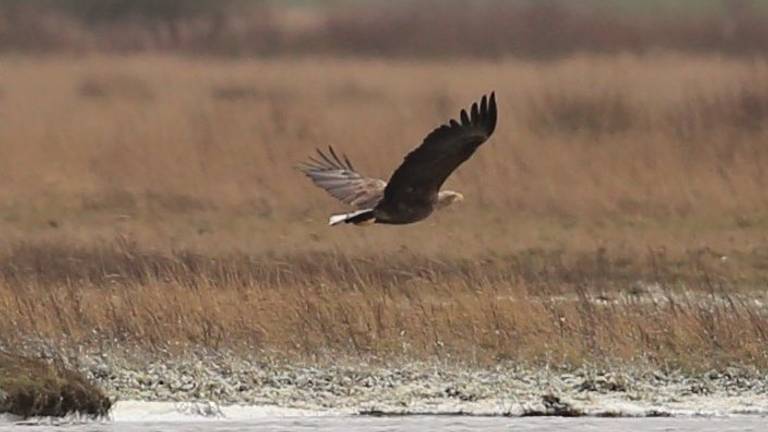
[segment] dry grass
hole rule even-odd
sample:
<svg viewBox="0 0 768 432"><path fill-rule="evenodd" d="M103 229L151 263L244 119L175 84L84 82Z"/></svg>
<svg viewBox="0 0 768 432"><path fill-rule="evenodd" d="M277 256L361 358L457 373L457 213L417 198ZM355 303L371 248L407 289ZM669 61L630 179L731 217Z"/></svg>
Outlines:
<svg viewBox="0 0 768 432"><path fill-rule="evenodd" d="M24 357L0 351L0 412L26 417L52 416L63 416L74 413L96 417L103 417L109 412L112 402L103 392L79 374L66 368L60 364Z"/></svg>
<svg viewBox="0 0 768 432"><path fill-rule="evenodd" d="M729 249L749 249L763 244L766 221L766 131L759 127L767 100L768 64L717 59L665 57L583 57L546 64L513 62L382 63L375 61L300 60L219 62L146 57L69 60L6 58L0 84L5 93L0 102L0 140L4 156L0 161L0 225L8 241L62 236L88 242L127 234L152 247L258 251L321 249L394 250L405 247L424 252L445 251L460 242L463 256L495 250L547 247L587 250L616 245L640 251L663 246L678 252L707 246L727 254ZM418 144L426 132L491 88L499 93L501 124L493 140L449 180L448 187L463 191L469 199L464 206L408 228L370 230L326 229L326 215L341 208L291 168L318 147L333 144L369 175L387 177L406 151Z"/></svg>
<svg viewBox="0 0 768 432"><path fill-rule="evenodd" d="M24 246L3 257L3 269L7 269L0 283L0 310L5 314L0 330L7 344L20 344L28 336L69 346L135 346L151 350L172 350L200 347L271 351L291 358L316 359L339 354L378 359L438 359L484 364L505 360L538 364L577 365L585 362L638 361L697 369L720 367L736 362L768 368L768 314L756 300L765 301L750 282L736 288L732 276L715 267L711 274L703 252L686 262L670 263L659 255L642 262L607 257L604 251L580 256L530 251L514 255L465 260L413 255L355 256L328 253L281 256L201 256L185 252L168 255L144 252L125 242L94 249L57 245Z"/></svg>
<svg viewBox="0 0 768 432"><path fill-rule="evenodd" d="M5 58L0 103L0 228L3 234L0 272L0 334L9 341L31 336L72 344L131 343L158 346L252 347L308 358L326 351L385 357L437 357L483 362L505 359L558 363L610 359L639 359L702 366L738 361L766 367L766 317L753 298L766 283L766 256L768 133L762 125L768 100L768 65L762 61L656 55L644 57L578 57L556 62L393 62L321 59L209 61L168 57ZM318 147L333 144L368 174L385 177L430 129L490 89L497 90L501 117L495 138L451 178L447 186L468 196L463 205L414 226L332 229L325 226L327 214L342 208L291 168Z"/></svg>

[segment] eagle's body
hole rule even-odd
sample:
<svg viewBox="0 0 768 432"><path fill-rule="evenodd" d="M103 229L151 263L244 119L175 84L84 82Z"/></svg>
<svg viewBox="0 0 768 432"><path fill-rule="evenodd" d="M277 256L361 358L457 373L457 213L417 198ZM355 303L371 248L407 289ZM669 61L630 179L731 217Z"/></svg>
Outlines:
<svg viewBox="0 0 768 432"><path fill-rule="evenodd" d="M373 209L372 216L377 223L398 224L406 224L420 221L426 218L433 212L438 200L437 194L429 194L418 191L414 193L405 194L397 200L383 200Z"/></svg>
<svg viewBox="0 0 768 432"><path fill-rule="evenodd" d="M320 159L310 158L311 162L299 167L317 185L341 201L359 208L359 211L331 216L330 225L342 223L365 224L371 223L402 224L417 222L426 218L436 209L445 207L464 198L460 193L451 191L440 191L440 187L451 173L462 163L471 157L477 148L489 138L495 129L497 118L496 96L492 93L490 98L483 96L479 105L474 102L469 113L462 109L459 122L452 120L436 129L427 136L421 145L408 154L388 182L378 179L364 177L355 170L347 157L339 158L331 146L328 155L318 150Z"/></svg>

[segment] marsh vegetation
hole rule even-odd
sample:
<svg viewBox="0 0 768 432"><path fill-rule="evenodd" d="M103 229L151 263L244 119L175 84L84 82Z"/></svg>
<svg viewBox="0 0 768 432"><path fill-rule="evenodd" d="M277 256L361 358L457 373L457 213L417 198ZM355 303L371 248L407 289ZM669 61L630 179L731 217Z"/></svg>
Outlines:
<svg viewBox="0 0 768 432"><path fill-rule="evenodd" d="M0 414L11 414L22 417L43 416L64 416L70 414L77 414L93 417L101 417L107 414L112 404L111 400L98 388L78 373L58 362L35 359L0 351Z"/></svg>
<svg viewBox="0 0 768 432"><path fill-rule="evenodd" d="M434 60L417 62L350 59L207 60L150 55L128 57L94 56L81 59L6 57L0 83L0 136L4 156L0 161L0 228L3 233L0 267L0 335L7 347L31 339L72 346L134 345L157 351L201 347L256 350L302 360L342 354L373 359L437 359L484 364L505 360L535 364L579 364L584 362L639 361L702 369L738 363L765 368L768 319L765 308L768 146L768 66L764 61L675 54L637 55L582 55L549 62ZM367 174L385 176L427 131L490 88L499 95L500 125L492 141L448 181L467 197L462 206L412 227L360 229L326 227L327 214L341 208L292 168L318 147L333 144Z"/></svg>

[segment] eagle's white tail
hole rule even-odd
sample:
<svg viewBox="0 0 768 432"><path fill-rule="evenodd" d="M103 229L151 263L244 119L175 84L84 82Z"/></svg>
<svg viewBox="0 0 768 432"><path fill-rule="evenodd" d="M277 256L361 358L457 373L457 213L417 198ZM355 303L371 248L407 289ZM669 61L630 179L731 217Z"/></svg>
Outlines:
<svg viewBox="0 0 768 432"><path fill-rule="evenodd" d="M343 214L332 215L329 220L329 225L334 226L341 223L353 223L358 224L369 220L373 221L373 209L366 209L357 211Z"/></svg>

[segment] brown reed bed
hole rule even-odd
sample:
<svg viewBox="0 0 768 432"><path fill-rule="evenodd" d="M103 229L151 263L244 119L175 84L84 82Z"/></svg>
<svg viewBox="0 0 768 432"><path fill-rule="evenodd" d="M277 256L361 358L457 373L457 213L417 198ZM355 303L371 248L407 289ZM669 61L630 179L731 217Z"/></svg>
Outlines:
<svg viewBox="0 0 768 432"><path fill-rule="evenodd" d="M640 262L615 259L598 250L592 257L530 251L511 256L461 260L405 254L370 256L310 253L281 256L204 256L182 251L169 255L143 251L117 244L85 249L42 244L21 246L2 258L4 273L0 285L0 310L6 318L0 330L7 344L24 344L25 339L44 340L55 345L89 347L134 346L147 350L180 350L197 348L258 350L292 359L315 359L341 355L384 360L433 359L484 364L505 360L532 364L573 365L593 362L634 361L690 368L718 368L734 363L767 367L768 315L755 279L737 287L729 275L713 273L694 261L674 265L658 257Z"/></svg>
<svg viewBox="0 0 768 432"><path fill-rule="evenodd" d="M503 359L554 364L615 360L639 360L701 368L737 362L765 367L766 318L760 288L766 284L768 207L765 190L768 147L761 123L768 72L765 61L665 55L599 57L581 56L548 63L512 61L389 62L335 59L208 61L170 57L6 58L1 81L0 231L0 333L8 347L32 339L76 346L115 344L162 349L199 346L258 350L304 359L341 353L370 358L436 358L489 363ZM318 147L333 144L367 174L386 177L427 131L491 88L497 91L501 119L495 137L449 180L449 187L465 192L466 202L415 226L330 229L325 225L328 213L342 209L292 168Z"/></svg>
<svg viewBox="0 0 768 432"><path fill-rule="evenodd" d="M709 247L722 253L758 247L766 221L766 131L762 127L768 72L765 62L677 56L615 57L584 56L547 64L518 61L393 63L351 60L292 60L213 62L165 57L97 57L80 60L7 58L0 85L6 92L0 103L0 137L6 157L0 160L0 225L7 241L57 237L94 241L127 235L148 246L267 251L339 248L346 251L412 248L423 251L450 251L453 244L462 244L463 252L504 251L540 247L588 250L617 245L638 251L663 247L681 251ZM327 230L323 224L328 213L342 209L291 168L319 147L334 145L367 174L386 178L407 151L419 143L427 131L491 88L499 93L500 126L493 140L449 180L449 187L463 191L469 199L463 206L392 236L389 230Z"/></svg>

